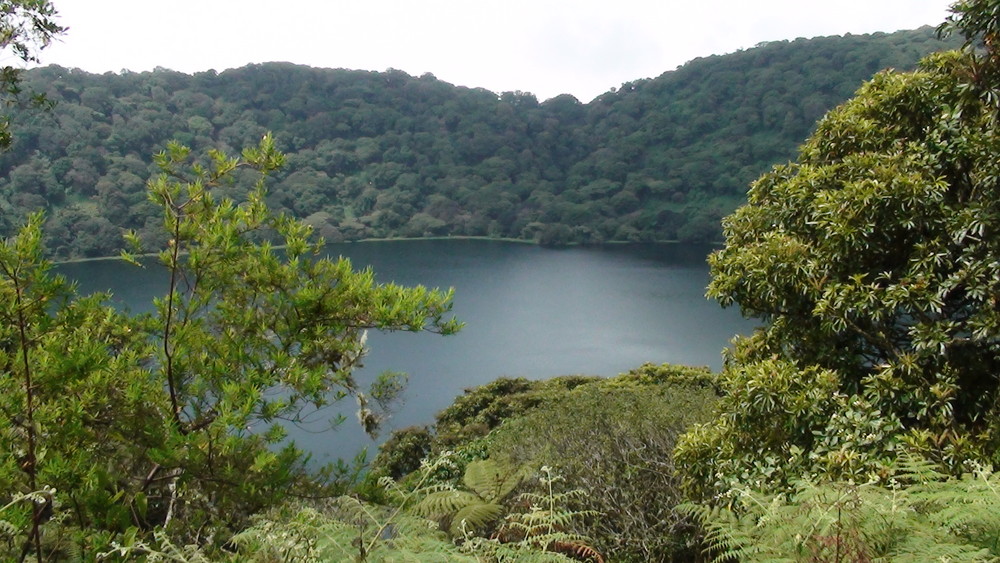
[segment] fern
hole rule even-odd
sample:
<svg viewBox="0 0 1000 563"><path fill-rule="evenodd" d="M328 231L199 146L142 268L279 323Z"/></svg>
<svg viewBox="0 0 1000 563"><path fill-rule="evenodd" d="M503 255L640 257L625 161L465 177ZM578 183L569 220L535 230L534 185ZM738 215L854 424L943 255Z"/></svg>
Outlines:
<svg viewBox="0 0 1000 563"><path fill-rule="evenodd" d="M463 479L464 485L488 502L496 502L509 495L524 478L524 469L511 470L503 467L489 459L471 461L467 466Z"/></svg>
<svg viewBox="0 0 1000 563"><path fill-rule="evenodd" d="M604 559L598 551L591 546L591 539L570 531L575 523L581 519L598 515L592 511L573 511L560 509L573 497L583 495L583 491L576 490L565 493L556 493L552 485L560 479L548 466L540 468L543 474L539 480L545 489L545 493L524 493L518 497L521 504L530 508L527 512L509 514L495 538L487 540L482 538L469 538L463 547L467 552L471 550L480 556L486 556L492 561L588 561L603 563Z"/></svg>
<svg viewBox="0 0 1000 563"><path fill-rule="evenodd" d="M427 517L441 517L453 514L469 506L485 503L479 496L470 492L450 489L433 492L424 497L413 509L415 513Z"/></svg>
<svg viewBox="0 0 1000 563"><path fill-rule="evenodd" d="M754 535L757 519L761 517L757 511L738 512L727 508L686 503L678 506L678 511L703 523L705 529L702 539L706 552L717 555L712 561L722 562L727 561L755 561L762 551Z"/></svg>
<svg viewBox="0 0 1000 563"><path fill-rule="evenodd" d="M489 459L468 462L462 481L470 491L464 491L447 488L440 490L434 490L425 496L412 508L417 515L435 519L443 524L450 522L447 528L451 537L462 537L474 532L482 531L502 516L505 510L499 502L509 495L524 478L524 469L508 469Z"/></svg>
<svg viewBox="0 0 1000 563"><path fill-rule="evenodd" d="M519 543L509 544L483 538L472 538L462 545L463 551L474 554L482 561L487 561L493 563L561 563L578 561L561 553L539 550L532 546Z"/></svg>
<svg viewBox="0 0 1000 563"><path fill-rule="evenodd" d="M959 478L947 478L936 466L921 459L903 458L898 476L886 486L869 483L836 482L818 485L802 481L790 498L745 490L737 491L730 506L681 505L681 510L703 522L705 551L713 556L714 561L940 561L996 561L1000 556L1000 475L987 468L980 468Z"/></svg>
<svg viewBox="0 0 1000 563"><path fill-rule="evenodd" d="M151 543L128 533L122 542L112 542L112 550L97 554L98 561L113 558L125 560L141 560L150 562L193 563L210 563L214 560L208 557L200 547L193 545L187 545L179 546L173 543L163 530L155 530Z"/></svg>
<svg viewBox="0 0 1000 563"><path fill-rule="evenodd" d="M449 463L447 452L433 461L423 463L423 478L413 485L413 490L405 489L388 477L380 480L387 495L399 501L396 507L373 505L352 497L341 497L309 505L285 506L257 519L256 524L233 538L232 543L239 548L239 561L294 561L304 563L334 561L476 561L461 553L438 528L436 523L403 511L418 495L441 492L440 487L425 487L425 481L443 464Z"/></svg>
<svg viewBox="0 0 1000 563"><path fill-rule="evenodd" d="M490 503L471 491L440 490L440 486L425 487L419 483L409 493L390 480L383 482L401 501L399 508L373 505L351 497L343 497L309 505L287 506L258 517L253 525L233 538L231 543L239 550L233 561L263 562L376 561L484 561L551 562L582 561L603 562L601 555L591 547L588 539L568 531L572 521L591 514L559 511L557 504L571 495L553 493L551 483L556 479L548 474L540 481L548 486L548 495L521 495L522 504L531 506L528 512L509 515L498 537L490 540L471 536L476 521L497 519L504 508L498 503ZM514 487L507 479L512 472L498 471L489 464L478 464L465 482L478 493L507 496ZM405 511L405 506L422 507L432 512L448 508L471 498L478 500L452 514L454 532L465 539L461 547L454 545L434 522ZM426 495L414 506L412 500L421 495ZM425 474L434 474L430 466Z"/></svg>
<svg viewBox="0 0 1000 563"><path fill-rule="evenodd" d="M987 550L992 554L1000 555L1000 475L985 467L979 467L957 479L930 481L914 486L911 492L911 501L917 509L926 514L929 522L968 544Z"/></svg>
<svg viewBox="0 0 1000 563"><path fill-rule="evenodd" d="M483 503L467 506L454 514L449 531L450 537L460 537L468 530L480 530L488 524L496 520L502 515L505 510L503 506L492 503Z"/></svg>
<svg viewBox="0 0 1000 563"><path fill-rule="evenodd" d="M256 524L233 538L233 543L240 548L240 561L291 561L312 562L343 561L475 561L460 552L430 521L394 511L390 508L370 505L351 497L340 497L316 507L302 507L289 517L286 509L260 518Z"/></svg>
<svg viewBox="0 0 1000 563"><path fill-rule="evenodd" d="M948 475L942 472L938 464L924 457L912 454L907 452L902 455L898 461L899 469L895 476L896 482L909 483L925 483L944 480L948 478Z"/></svg>

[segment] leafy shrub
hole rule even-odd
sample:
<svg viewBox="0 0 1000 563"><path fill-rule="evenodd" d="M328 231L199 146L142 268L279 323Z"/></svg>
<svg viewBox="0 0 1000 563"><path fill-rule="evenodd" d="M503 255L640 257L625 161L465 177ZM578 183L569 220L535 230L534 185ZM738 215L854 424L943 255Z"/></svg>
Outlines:
<svg viewBox="0 0 1000 563"><path fill-rule="evenodd" d="M468 391L437 416L437 430L430 449L437 452L454 447L446 453L447 463L430 463L432 474L423 469L403 478L400 485L413 491L415 482L457 490L470 462L485 458L505 467L552 467L563 476L558 493L581 489L586 494L574 496L567 510L603 515L574 522L574 529L563 531L600 538L594 546L617 561L664 561L685 553L684 536L690 529L690 522L671 508L681 500L672 453L677 436L691 423L704 420L717 399L717 381L707 368L647 364L613 378L570 376L540 381L503 378ZM423 440L423 432L408 430L384 445L377 459L392 460L410 455L395 450ZM520 488L526 490L537 483L528 479ZM374 465L379 472L388 464L380 461ZM504 509L516 509L509 501ZM441 456L433 453L429 459L436 460Z"/></svg>
<svg viewBox="0 0 1000 563"><path fill-rule="evenodd" d="M725 393L716 405L711 422L695 425L679 440L675 457L685 473L684 485L688 494L700 499L714 498L726 503L726 495L745 486L779 493L797 479L833 479L860 476L865 480L884 478L892 473L886 469L901 446L898 434L902 423L890 413L883 413L865 397L851 396L840 391L841 379L835 371L815 368L801 370L791 362L772 359L743 366L731 366L718 378L720 389Z"/></svg>
<svg viewBox="0 0 1000 563"><path fill-rule="evenodd" d="M606 380L602 380L601 385L609 388L622 387L633 387L639 385L677 385L696 388L718 390L718 377L705 367L686 366L682 365L645 363L639 367L617 376Z"/></svg>
<svg viewBox="0 0 1000 563"><path fill-rule="evenodd" d="M957 1L943 30L962 34L965 49L928 56L914 72L881 71L859 89L855 97L822 117L794 163L778 165L751 185L747 204L724 220L726 246L709 258L712 278L707 294L764 323L749 337L735 342L723 380L729 394L711 427L698 428L680 448L698 494L719 495L735 483L786 485L800 475L830 478L875 471L898 455L902 443L959 471L966 460L1000 459L1000 345L1000 276L996 275L1000 256L996 226L1000 222L997 100L1000 89L1000 24L996 0Z"/></svg>
<svg viewBox="0 0 1000 563"><path fill-rule="evenodd" d="M436 449L448 449L478 437L484 436L506 419L524 414L535 407L558 399L561 394L578 386L601 381L595 376L564 376L541 381L533 381L523 378L500 378L488 384L469 389L436 416Z"/></svg>
<svg viewBox="0 0 1000 563"><path fill-rule="evenodd" d="M512 465L527 464L552 466L564 477L560 486L566 490L583 490L585 495L570 499L568 509L602 515L573 523L573 532L597 538L595 547L615 561L669 561L685 553L685 537L691 530L691 520L673 509L682 499L673 459L673 449L677 438L691 422L705 420L716 398L708 383L710 375L706 369L645 366L634 372L596 384L582 386L561 396L559 401L536 408L524 416L508 420L492 435L488 450L491 457ZM654 384L670 377L679 382L674 384Z"/></svg>
<svg viewBox="0 0 1000 563"><path fill-rule="evenodd" d="M421 460L427 457L431 451L432 434L426 427L411 426L393 432L389 439L381 446L378 454L372 462L370 472L378 477L387 476L397 480L419 468Z"/></svg>

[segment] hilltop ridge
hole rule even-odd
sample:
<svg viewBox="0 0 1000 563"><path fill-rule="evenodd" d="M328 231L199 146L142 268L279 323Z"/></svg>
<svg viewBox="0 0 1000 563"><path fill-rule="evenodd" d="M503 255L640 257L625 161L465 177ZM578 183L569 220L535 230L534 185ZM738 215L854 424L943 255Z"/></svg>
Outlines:
<svg viewBox="0 0 1000 563"><path fill-rule="evenodd" d="M201 153L210 147L228 151L257 142L265 132L272 131L280 149L288 153L288 165L270 180L270 205L305 219L330 241L383 237L484 236L516 238L552 245L614 241L719 240L719 220L743 200L748 184L772 165L790 160L819 117L846 99L875 72L886 68L911 69L924 54L956 45L939 42L930 26L912 31L771 42L730 54L699 58L655 78L629 82L585 104L567 94L539 102L533 94L457 87L426 74L416 78L396 69L380 72L312 68L285 63L257 64L230 70L189 75L167 70L97 75L52 65L25 72L24 89L44 92L55 105L51 112L20 111L11 119L17 143L0 158L0 233L8 235L30 209L46 208L48 247L60 258L116 255L123 229L134 229L152 245L158 244L144 184L155 172L151 156L175 139Z"/></svg>

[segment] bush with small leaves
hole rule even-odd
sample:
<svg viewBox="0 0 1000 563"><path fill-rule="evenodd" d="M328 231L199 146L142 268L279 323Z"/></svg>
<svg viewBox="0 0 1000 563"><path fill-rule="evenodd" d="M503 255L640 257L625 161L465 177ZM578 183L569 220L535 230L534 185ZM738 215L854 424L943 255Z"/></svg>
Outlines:
<svg viewBox="0 0 1000 563"><path fill-rule="evenodd" d="M647 365L622 375L564 392L558 402L540 406L521 417L508 420L489 437L487 449L490 458L512 465L550 466L562 476L557 485L562 490L581 490L587 494L566 498L567 508L589 514L599 512L600 517L577 519L569 531L594 538L594 546L614 561L671 561L686 554L686 538L693 528L689 519L672 509L682 498L673 452L677 438L691 424L705 420L717 400L708 369Z"/></svg>

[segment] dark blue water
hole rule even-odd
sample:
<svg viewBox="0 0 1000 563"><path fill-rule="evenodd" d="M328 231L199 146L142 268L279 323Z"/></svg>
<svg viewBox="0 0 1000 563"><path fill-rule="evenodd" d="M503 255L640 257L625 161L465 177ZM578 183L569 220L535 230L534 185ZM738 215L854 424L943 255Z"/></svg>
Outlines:
<svg viewBox="0 0 1000 563"><path fill-rule="evenodd" d="M372 265L379 281L456 289L454 313L467 326L457 335L446 337L430 334L369 334L370 354L358 378L364 381L385 370L403 371L410 375L410 384L389 428L432 423L434 413L446 406L466 388L485 383L502 376L540 378L566 374L615 375L647 362L721 367L721 351L735 333L748 333L753 326L732 309L725 310L703 296L708 279L707 246L671 245L634 245L591 248L550 249L524 244L476 240L431 240L353 243L329 245L329 252L350 257L357 268ZM149 310L153 296L162 294L167 283L162 271L154 266L142 270L117 261L100 261L60 265L60 272L79 281L82 292L111 290L116 302L134 311ZM334 434L296 433L296 439L314 452L319 460L348 456L370 442L350 421ZM337 412L318 413L317 420L329 419ZM353 405L345 405L348 415Z"/></svg>

